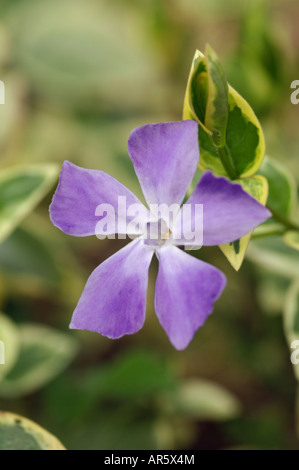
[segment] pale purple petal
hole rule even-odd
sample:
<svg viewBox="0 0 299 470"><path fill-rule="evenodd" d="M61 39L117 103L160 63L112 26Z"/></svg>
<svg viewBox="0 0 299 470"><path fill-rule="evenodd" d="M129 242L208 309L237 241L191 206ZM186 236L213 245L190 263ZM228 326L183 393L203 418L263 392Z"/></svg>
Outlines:
<svg viewBox="0 0 299 470"><path fill-rule="evenodd" d="M195 173L198 163L199 158L198 135L198 124L194 121L186 121L152 124L142 126L132 131L129 138L128 146L129 154L131 158L146 200L148 204L181 204Z"/></svg>
<svg viewBox="0 0 299 470"><path fill-rule="evenodd" d="M142 240L138 239L130 243L96 268L90 276L72 317L70 328L93 331L113 339L135 333L142 328L145 319L147 286L148 282L148 270L154 252L149 247L145 246Z"/></svg>
<svg viewBox="0 0 299 470"><path fill-rule="evenodd" d="M65 233L70 235L79 236L86 236L98 234L107 235L113 233L128 233L128 223L132 222L134 215L130 217L126 218L126 211L129 205L136 204L142 210L143 216L139 222L146 223L148 211L133 193L114 178L102 171L85 169L66 161L63 164L58 185L50 207L50 216L52 223ZM97 211L98 206L104 204L110 206L109 211L103 211L104 205ZM131 230L129 234L140 233L140 231Z"/></svg>
<svg viewBox="0 0 299 470"><path fill-rule="evenodd" d="M175 348L179 350L185 349L193 337L198 328L202 326L208 317L212 312L214 304L221 294L226 284L226 279L222 272L216 268L193 257L174 246L170 246L157 252L159 263L159 270L156 283L155 298L155 310L161 324Z"/></svg>
<svg viewBox="0 0 299 470"><path fill-rule="evenodd" d="M212 172L206 171L202 176L194 191L181 210L182 212L185 205L191 205L192 209L197 205L203 205L203 240L202 245L218 245L228 243L238 239L250 232L257 226L267 220L271 215L270 211L261 204L244 190L240 184L233 183L224 177L215 177ZM178 242L175 244L193 245L197 242L185 240L183 233L196 232L195 225L194 210L191 210L191 217L178 217L177 222L173 230L173 238ZM196 236L200 239L198 232Z"/></svg>

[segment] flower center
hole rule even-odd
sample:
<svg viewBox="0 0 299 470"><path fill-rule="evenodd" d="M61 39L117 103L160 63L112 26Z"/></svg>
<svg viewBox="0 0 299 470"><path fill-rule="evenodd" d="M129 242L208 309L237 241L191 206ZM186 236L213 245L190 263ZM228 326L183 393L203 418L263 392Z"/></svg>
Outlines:
<svg viewBox="0 0 299 470"><path fill-rule="evenodd" d="M145 244L155 247L158 247L164 245L166 241L170 238L171 232L166 222L161 218L156 221L152 221L147 223L145 232L144 236L145 240Z"/></svg>

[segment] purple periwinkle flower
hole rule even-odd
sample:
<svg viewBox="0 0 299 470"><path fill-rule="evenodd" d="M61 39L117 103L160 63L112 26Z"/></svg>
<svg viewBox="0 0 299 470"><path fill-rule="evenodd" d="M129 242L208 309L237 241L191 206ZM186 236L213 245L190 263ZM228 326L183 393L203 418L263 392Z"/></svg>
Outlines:
<svg viewBox="0 0 299 470"><path fill-rule="evenodd" d="M150 211L142 205L144 210L139 217L137 226L132 223L135 216L124 211L125 216L120 213L118 201L120 197L125 199L126 209L136 204L140 207L141 203L134 194L111 176L101 171L85 169L66 161L63 165L58 186L50 208L50 216L54 225L67 234L75 236L94 236L96 226L98 235L107 235L112 217L118 218L114 233L134 235L135 239L96 268L89 278L73 314L70 328L94 331L113 339L135 333L141 329L145 320L147 287L149 266L155 252L160 263L155 289L155 310L159 320L174 347L180 350L185 348L213 310L214 303L220 296L227 282L224 274L216 268L188 254L178 246L192 247L198 241L185 236L184 228L188 225L189 232L195 225L195 211L191 210L181 217L184 207L203 206L203 223L200 236L203 245L217 245L231 242L245 235L270 216L270 212L242 189L241 185L229 181L223 177L215 177L209 170L203 174L192 195L176 214L171 224L161 217L152 222ZM174 204L180 207L196 171L199 159L198 138L198 125L194 120L146 125L133 130L129 138L128 150L148 206L165 204L169 207ZM113 215L106 214L105 224L99 227L99 216L95 210L101 203L113 207ZM148 235L148 228L152 224L159 228L159 236L153 240Z"/></svg>

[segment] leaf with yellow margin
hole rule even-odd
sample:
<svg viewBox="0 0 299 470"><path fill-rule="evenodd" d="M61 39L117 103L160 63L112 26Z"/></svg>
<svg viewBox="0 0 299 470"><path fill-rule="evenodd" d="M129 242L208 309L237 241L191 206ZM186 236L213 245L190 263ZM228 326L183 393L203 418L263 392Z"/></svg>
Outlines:
<svg viewBox="0 0 299 470"><path fill-rule="evenodd" d="M0 411L0 450L65 450L65 448L57 438L41 427L29 419L23 417L12 413Z"/></svg>
<svg viewBox="0 0 299 470"><path fill-rule="evenodd" d="M228 84L228 116L226 108L227 104L225 76L217 56L211 48L207 46L205 57L200 51L196 51L189 76L184 100L183 119L194 119L200 124L199 133L200 161L199 168L204 171L209 169L215 174L238 178L250 177L257 171L261 164L265 153L265 141L261 126L255 114L249 104ZM225 154L232 171L228 171L228 167L223 162L223 154Z"/></svg>
<svg viewBox="0 0 299 470"><path fill-rule="evenodd" d="M240 268L244 259L245 255L251 236L253 232L249 233L240 239L227 244L221 245L219 247L226 257L234 269L238 271ZM268 184L266 178L260 175L256 175L249 178L242 179L234 181L241 184L244 190L250 194L262 204L265 205L267 200L268 192Z"/></svg>

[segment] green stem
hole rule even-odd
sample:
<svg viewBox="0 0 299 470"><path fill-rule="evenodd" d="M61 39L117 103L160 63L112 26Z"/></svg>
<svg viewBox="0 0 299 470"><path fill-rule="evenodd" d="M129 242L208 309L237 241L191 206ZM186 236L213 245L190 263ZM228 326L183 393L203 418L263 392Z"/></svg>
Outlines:
<svg viewBox="0 0 299 470"><path fill-rule="evenodd" d="M222 163L228 174L231 180L237 179L238 178L238 174L236 172L231 156L230 152L227 146L225 144L225 146L217 148L217 151Z"/></svg>
<svg viewBox="0 0 299 470"><path fill-rule="evenodd" d="M292 230L299 231L299 225L298 225L294 222L290 220L286 217L281 214L274 209L267 205L267 207L271 212L273 216L276 220L287 228L287 229Z"/></svg>
<svg viewBox="0 0 299 470"><path fill-rule="evenodd" d="M286 233L287 229L283 228L285 229L275 229L268 232L260 233L256 233L254 232L252 236L252 239L264 238L265 237L279 235L283 235Z"/></svg>

